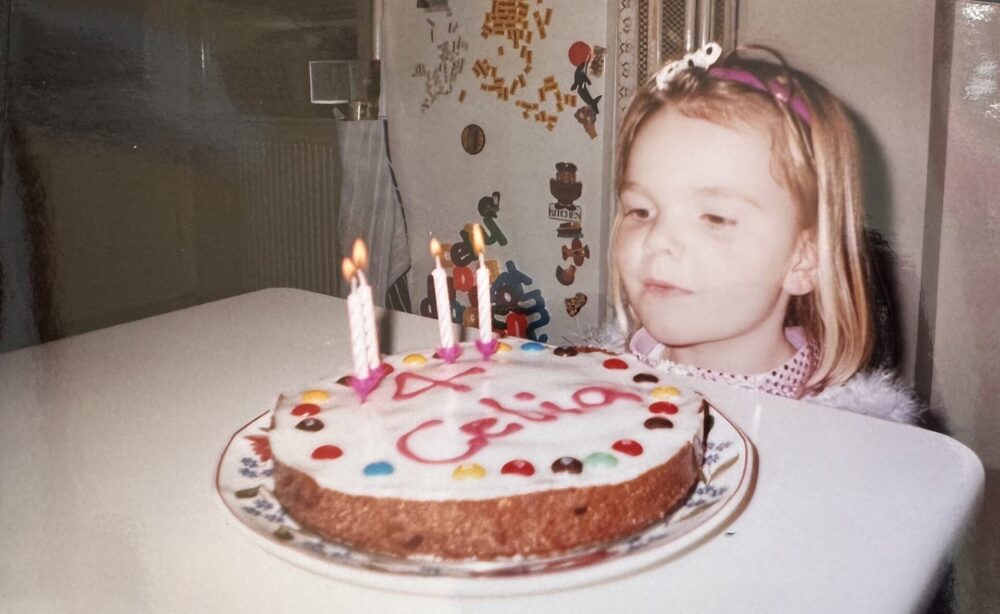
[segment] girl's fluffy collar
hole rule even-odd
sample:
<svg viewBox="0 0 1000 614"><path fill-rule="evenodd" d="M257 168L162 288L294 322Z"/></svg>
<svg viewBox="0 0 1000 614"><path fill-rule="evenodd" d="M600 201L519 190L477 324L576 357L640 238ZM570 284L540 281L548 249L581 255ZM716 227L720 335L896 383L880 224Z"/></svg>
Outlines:
<svg viewBox="0 0 1000 614"><path fill-rule="evenodd" d="M902 423L917 423L922 419L925 409L915 397L909 387L899 381L891 371L879 369L856 374L844 384L828 387L818 394L804 397L802 400L826 406ZM576 343L598 347L611 351L622 352L626 350L625 339L615 326L601 329L595 329L581 336Z"/></svg>

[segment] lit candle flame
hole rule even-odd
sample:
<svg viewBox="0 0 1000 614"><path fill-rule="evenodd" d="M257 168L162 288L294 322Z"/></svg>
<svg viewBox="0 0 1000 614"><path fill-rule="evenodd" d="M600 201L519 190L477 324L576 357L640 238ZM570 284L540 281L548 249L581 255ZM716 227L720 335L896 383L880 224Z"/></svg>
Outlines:
<svg viewBox="0 0 1000 614"><path fill-rule="evenodd" d="M438 258L441 254L442 250L440 244L436 238L432 238L430 244L430 250L432 254Z"/></svg>
<svg viewBox="0 0 1000 614"><path fill-rule="evenodd" d="M351 280L357 270L355 265L350 258L344 258L342 262L342 274L346 280Z"/></svg>
<svg viewBox="0 0 1000 614"><path fill-rule="evenodd" d="M352 259L357 268L362 269L366 267L367 261L367 250L363 241L359 237L354 243L352 253Z"/></svg>
<svg viewBox="0 0 1000 614"><path fill-rule="evenodd" d="M482 254L485 248L482 229L479 224L474 224L473 229L473 245L474 249L477 254Z"/></svg>

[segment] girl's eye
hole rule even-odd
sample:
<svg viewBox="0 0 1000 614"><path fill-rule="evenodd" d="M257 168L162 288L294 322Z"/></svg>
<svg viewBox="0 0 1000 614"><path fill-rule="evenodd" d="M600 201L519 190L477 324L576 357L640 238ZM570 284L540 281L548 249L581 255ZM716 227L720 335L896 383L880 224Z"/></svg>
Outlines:
<svg viewBox="0 0 1000 614"><path fill-rule="evenodd" d="M701 216L702 219L712 226L732 226L736 224L735 219L728 218L715 214L706 213Z"/></svg>
<svg viewBox="0 0 1000 614"><path fill-rule="evenodd" d="M649 212L647 209L639 208L630 208L625 213L625 217L631 217L639 219L647 219L649 216Z"/></svg>

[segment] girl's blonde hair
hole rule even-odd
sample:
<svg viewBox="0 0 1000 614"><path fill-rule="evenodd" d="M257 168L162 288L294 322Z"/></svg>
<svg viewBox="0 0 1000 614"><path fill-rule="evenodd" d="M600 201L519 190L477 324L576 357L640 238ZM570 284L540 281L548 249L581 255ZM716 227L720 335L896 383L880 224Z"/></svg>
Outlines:
<svg viewBox="0 0 1000 614"><path fill-rule="evenodd" d="M764 129L772 139L772 172L796 202L800 227L811 235L816 244L818 259L816 288L807 295L791 297L785 325L803 327L808 341L819 348L819 361L806 386L813 392L843 382L865 366L871 354L873 343L866 245L864 237L859 145L854 126L842 104L822 86L800 72L789 69L779 54L763 47L749 47L773 53L778 63L740 58L734 51L715 66L746 71L765 84L777 84L787 94L780 99L773 93L736 81L711 75L704 68L690 67L675 75L663 89L658 88L654 75L636 92L619 130L615 167L615 194L620 196L634 140L649 118L666 109L722 125L741 123ZM612 296L620 324L627 335L635 332L639 322L625 295L620 272L611 258ZM786 102L797 97L806 105L808 122ZM612 246L623 215L619 206L612 229Z"/></svg>

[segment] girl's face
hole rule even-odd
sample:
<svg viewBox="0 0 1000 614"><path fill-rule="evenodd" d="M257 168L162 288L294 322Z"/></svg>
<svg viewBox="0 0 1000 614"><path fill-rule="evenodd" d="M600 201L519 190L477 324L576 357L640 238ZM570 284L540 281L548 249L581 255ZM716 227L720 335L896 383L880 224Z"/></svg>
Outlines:
<svg viewBox="0 0 1000 614"><path fill-rule="evenodd" d="M614 242L615 258L629 302L640 320L652 336L669 347L688 347L706 344L724 350L735 341L745 347L781 336L789 296L812 290L811 272L806 265L814 264L814 252L798 227L795 203L771 172L771 139L765 131L742 124L727 127L667 110L651 115L634 140L620 197L623 216Z"/></svg>

